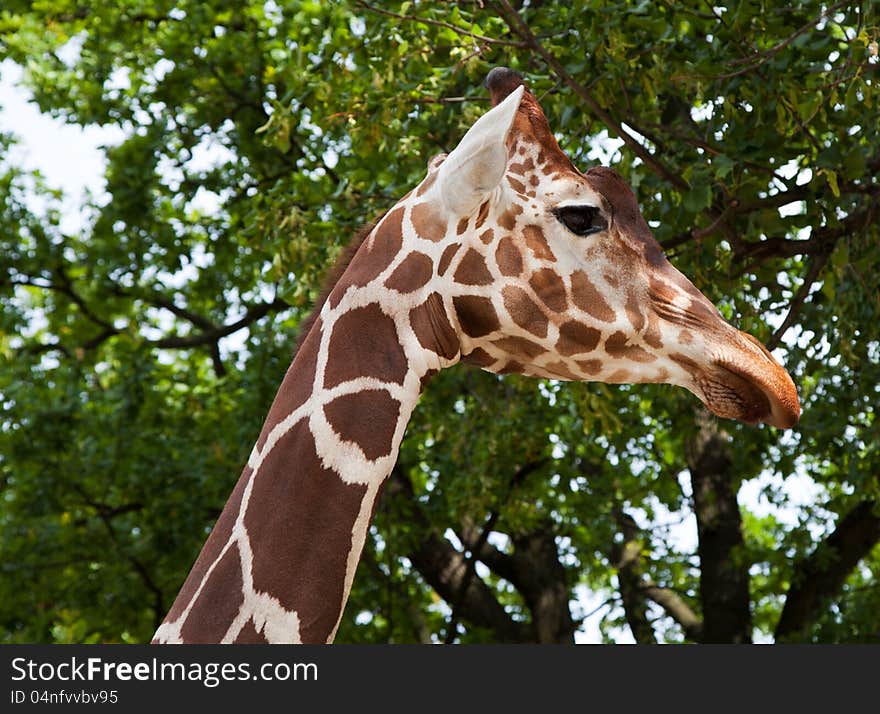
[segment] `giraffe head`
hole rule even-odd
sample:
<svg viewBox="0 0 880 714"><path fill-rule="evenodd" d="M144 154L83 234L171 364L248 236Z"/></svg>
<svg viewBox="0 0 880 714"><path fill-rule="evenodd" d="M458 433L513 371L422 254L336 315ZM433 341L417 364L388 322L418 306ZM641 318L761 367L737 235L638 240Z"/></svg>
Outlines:
<svg viewBox="0 0 880 714"><path fill-rule="evenodd" d="M634 193L615 171L600 166L580 172L558 147L540 105L515 72L497 67L486 79L494 107L475 123L452 153L431 159L427 176L415 192L410 218L418 236L434 236L442 251L437 270L446 309L459 340L462 360L496 373L516 373L557 379L619 383L670 383L687 388L718 416L788 428L799 419L800 408L796 390L788 374L758 340L728 324L708 299L667 260L640 212Z"/></svg>

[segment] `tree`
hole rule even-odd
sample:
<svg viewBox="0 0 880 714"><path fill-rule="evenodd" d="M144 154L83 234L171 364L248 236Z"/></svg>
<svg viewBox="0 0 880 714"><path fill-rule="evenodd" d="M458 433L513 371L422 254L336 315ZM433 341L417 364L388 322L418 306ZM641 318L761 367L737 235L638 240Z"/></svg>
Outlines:
<svg viewBox="0 0 880 714"><path fill-rule="evenodd" d="M42 111L79 125L119 125L127 138L107 149L106 196L83 206L84 229L63 231L58 192L6 159L0 167L0 395L0 530L3 546L0 613L4 641L144 641L161 620L244 463L325 272L349 237L420 180L429 156L448 149L488 104L480 84L491 65L508 65L525 74L575 164L611 163L627 178L671 260L737 325L776 349L799 385L804 417L790 433L709 418L684 391L664 386L611 387L492 376L461 365L438 376L424 395L381 503L337 641L571 641L585 615L578 592L599 597L603 637L611 639L627 628L635 641L875 641L880 639L880 442L876 412L880 366L877 86L878 17L872 3L808 1L777 8L760 3L492 2L471 3L136 0L107 4L10 0L0 18L3 55L25 67L27 84ZM784 480L810 484L809 502L795 502ZM695 542L680 542L674 520L695 524Z"/></svg>

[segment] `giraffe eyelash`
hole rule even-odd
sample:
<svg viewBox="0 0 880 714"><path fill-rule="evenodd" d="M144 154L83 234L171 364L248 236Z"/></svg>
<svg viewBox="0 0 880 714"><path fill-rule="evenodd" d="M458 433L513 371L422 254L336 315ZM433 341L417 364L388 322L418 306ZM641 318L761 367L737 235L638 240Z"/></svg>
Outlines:
<svg viewBox="0 0 880 714"><path fill-rule="evenodd" d="M595 206L585 205L567 205L555 208L554 213L555 217L570 231L576 235L584 237L606 230L608 225L599 208Z"/></svg>

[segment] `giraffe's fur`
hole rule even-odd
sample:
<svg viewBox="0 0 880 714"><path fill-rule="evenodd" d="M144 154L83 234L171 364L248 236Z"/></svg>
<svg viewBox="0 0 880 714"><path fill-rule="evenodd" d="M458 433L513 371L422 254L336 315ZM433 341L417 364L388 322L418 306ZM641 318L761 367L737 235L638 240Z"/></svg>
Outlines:
<svg viewBox="0 0 880 714"><path fill-rule="evenodd" d="M431 159L425 179L354 243L350 261L343 261L303 336L239 482L156 637L158 642L329 642L335 635L383 482L392 469L405 428L423 386L433 374L462 360L497 373L517 373L558 379L618 382L667 382L687 387L722 416L789 426L798 416L797 394L786 373L757 341L729 326L700 292L666 261L640 213L634 195L615 172L600 167L580 173L559 148L537 102L514 73L495 70L487 81L495 107L450 155ZM587 205L600 226L591 236L578 237L560 222L560 212Z"/></svg>

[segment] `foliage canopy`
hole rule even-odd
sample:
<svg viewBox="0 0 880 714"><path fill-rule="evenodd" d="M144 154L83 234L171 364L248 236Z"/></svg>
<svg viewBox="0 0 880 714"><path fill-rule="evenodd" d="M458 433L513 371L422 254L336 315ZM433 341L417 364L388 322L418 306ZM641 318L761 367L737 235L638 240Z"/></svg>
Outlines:
<svg viewBox="0 0 880 714"><path fill-rule="evenodd" d="M127 0L111 3L8 0L0 13L0 52L26 69L26 84L42 111L76 125L119 125L126 138L106 151L106 193L83 206L83 228L64 230L58 191L7 158L15 137L3 134L0 170L0 543L0 642L145 641L163 617L251 448L323 275L349 237L422 178L428 157L450 148L488 104L480 84L491 66L503 64L523 72L575 164L613 163L635 189L649 223L675 263L739 327L775 347L799 386L804 418L790 433L707 419L687 393L667 386L614 387L495 377L461 365L439 376L422 398L376 518L337 641L569 640L585 616L583 593L592 593L603 638L627 631L638 641L880 640L880 421L880 329L878 16L872 3L656 3L607 0L515 3Z"/></svg>

